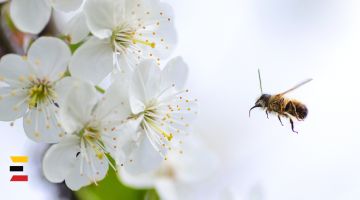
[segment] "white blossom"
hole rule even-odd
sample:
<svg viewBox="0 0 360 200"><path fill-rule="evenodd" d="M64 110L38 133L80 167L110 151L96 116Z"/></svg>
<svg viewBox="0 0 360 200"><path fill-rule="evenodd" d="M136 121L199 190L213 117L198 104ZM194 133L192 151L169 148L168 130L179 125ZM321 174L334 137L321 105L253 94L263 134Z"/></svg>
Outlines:
<svg viewBox="0 0 360 200"><path fill-rule="evenodd" d="M116 166L108 160L110 155L115 161L117 165L121 166L130 161L127 160L126 149L131 143L134 130L129 124L124 125L121 121L117 120L121 114L114 108L123 101L122 97L117 94L119 93L110 92L104 96L100 101L99 96L93 85L80 81L72 81L71 89L59 112L59 117L63 124L64 128L68 134L60 143L53 145L47 152L44 158L43 165L43 169L45 176L49 181L57 183L64 181L69 188L73 190L77 190L84 186L94 183L104 178L107 172L109 165L116 169ZM116 90L120 89L116 86Z"/></svg>
<svg viewBox="0 0 360 200"><path fill-rule="evenodd" d="M63 40L52 37L39 37L30 47L26 56L11 54L3 56L0 61L0 120L11 122L23 117L23 125L26 135L35 142L53 143L44 155L42 167L45 178L54 184L63 182L72 190L76 190L104 179L110 167L121 172L121 179L127 184L134 187L147 188L155 187L162 198L171 200L182 199L183 188L188 188L206 179L216 168L216 158L195 138L184 139L191 131L191 125L197 114L197 100L188 98L189 90L184 89L188 73L188 67L180 56L171 60L162 69L161 61L169 57L176 45L176 34L170 5L156 0L9 0L10 16L14 24L20 31L32 34L39 34L49 22L53 10L67 12L75 11L81 7L84 8L70 19L61 30L63 39L70 43L79 45L73 56L69 47ZM107 81L111 82L109 87L104 90L99 85Z"/></svg>
<svg viewBox="0 0 360 200"><path fill-rule="evenodd" d="M159 63L160 59L168 57L176 42L176 36L173 24L172 11L169 5L162 3L158 0L88 0L84 6L84 12L88 27L93 36L76 51L70 65L70 70L72 75L79 78L91 81L96 84L102 81L113 70L117 60L115 56L119 56L121 65L135 66L139 61L145 58L151 58Z"/></svg>
<svg viewBox="0 0 360 200"><path fill-rule="evenodd" d="M196 105L197 101L187 98L189 90L183 88L186 82L188 70L187 65L183 62L182 58L175 58L169 62L163 70L158 67L154 61L150 60L142 61L134 71L130 83L129 90L129 102L133 118L141 119L140 126L141 133L140 137L147 137L153 146L162 156L166 158L166 153L174 147L171 143L182 143L181 138L187 135L192 122L195 118L197 113Z"/></svg>
<svg viewBox="0 0 360 200"><path fill-rule="evenodd" d="M4 86L0 88L0 120L5 121L11 121L23 117L24 127L26 133L29 138L35 141L42 142L55 142L65 135L55 115L58 109L61 96L66 89L63 88L64 84L60 84L65 72L71 56L70 50L66 44L58 39L50 37L42 37L35 41L30 48L27 55L22 57L17 55L11 54L3 56L0 62L0 82L4 82Z"/></svg>
<svg viewBox="0 0 360 200"><path fill-rule="evenodd" d="M79 8L82 4L83 0L10 0L10 14L11 18L18 29L24 32L35 34L37 34L41 32L49 21L51 16L52 8L57 10L66 12L73 11Z"/></svg>
<svg viewBox="0 0 360 200"><path fill-rule="evenodd" d="M215 154L204 145L198 137L189 137L183 145L183 153L172 151L169 156L169 160L164 160L157 168L143 173L132 173L123 168L119 169L119 177L123 183L129 186L137 188L155 188L162 199L171 200L175 200L188 199L192 197L191 199L195 199L191 192L193 188L209 180L216 171L218 167L218 160Z"/></svg>

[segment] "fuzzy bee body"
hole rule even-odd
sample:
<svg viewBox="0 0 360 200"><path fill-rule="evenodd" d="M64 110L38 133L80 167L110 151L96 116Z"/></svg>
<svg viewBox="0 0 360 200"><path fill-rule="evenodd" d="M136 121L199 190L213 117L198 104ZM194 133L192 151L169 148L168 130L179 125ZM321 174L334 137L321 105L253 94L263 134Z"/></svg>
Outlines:
<svg viewBox="0 0 360 200"><path fill-rule="evenodd" d="M299 120L304 120L308 114L308 110L306 106L302 103L294 99L289 99L280 94L276 95L274 95L270 97L267 107L268 112L274 112L282 115L285 113L294 117Z"/></svg>
<svg viewBox="0 0 360 200"><path fill-rule="evenodd" d="M296 100L291 100L286 104L285 108L285 112L286 112L300 120L304 120L307 116L308 112L308 110L306 106L300 102Z"/></svg>
<svg viewBox="0 0 360 200"><path fill-rule="evenodd" d="M306 118L308 114L308 110L306 106L301 102L294 99L290 99L285 97L284 95L289 92L294 90L303 85L311 81L313 79L308 79L290 89L282 93L274 95L266 94L262 94L258 99L253 107L249 111L249 116L252 109L257 108L255 107L260 107L265 110L267 117L269 113L277 114L279 120L282 126L281 117L288 118L291 125L292 131L298 133L294 129L294 124L293 119L298 119L296 120L301 121ZM261 83L260 72L259 71L260 88L262 93L262 87Z"/></svg>

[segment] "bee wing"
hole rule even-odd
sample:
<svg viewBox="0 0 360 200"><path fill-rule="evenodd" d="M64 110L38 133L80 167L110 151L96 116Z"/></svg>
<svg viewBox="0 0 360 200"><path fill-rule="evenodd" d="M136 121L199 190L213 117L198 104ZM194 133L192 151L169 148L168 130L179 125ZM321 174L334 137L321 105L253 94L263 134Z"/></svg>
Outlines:
<svg viewBox="0 0 360 200"><path fill-rule="evenodd" d="M314 79L309 78L311 79L307 79L300 83L296 85L290 89L284 92L283 92L279 94L283 95L292 91L296 89L309 82L313 80Z"/></svg>

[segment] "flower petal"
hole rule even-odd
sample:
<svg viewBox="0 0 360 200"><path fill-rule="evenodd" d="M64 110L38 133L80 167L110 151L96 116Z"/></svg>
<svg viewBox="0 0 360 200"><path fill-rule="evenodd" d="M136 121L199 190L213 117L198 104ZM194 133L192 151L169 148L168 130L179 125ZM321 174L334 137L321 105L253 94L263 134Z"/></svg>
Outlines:
<svg viewBox="0 0 360 200"><path fill-rule="evenodd" d="M176 57L169 61L166 66L162 71L162 85L163 89L169 88L170 87L174 84L177 89L181 89L184 88L186 80L187 80L188 72L188 67L181 57Z"/></svg>
<svg viewBox="0 0 360 200"><path fill-rule="evenodd" d="M39 76L48 78L53 81L57 80L62 77L67 68L69 62L71 57L71 52L68 46L64 42L59 39L52 37L41 37L34 42L31 46L28 52L28 57L30 62L32 62L39 73Z"/></svg>
<svg viewBox="0 0 360 200"><path fill-rule="evenodd" d="M169 157L174 166L176 166L176 174L177 180L183 183L192 183L203 180L210 177L216 170L218 166L218 160L215 154L211 151L202 143L200 139L195 137L191 137L186 140L183 147L184 151L184 155L173 155L177 152L173 152L174 154Z"/></svg>
<svg viewBox="0 0 360 200"><path fill-rule="evenodd" d="M131 111L129 103L128 95L129 89L129 79L130 73L118 73L116 78L109 88L107 90L104 96L98 104L96 109L94 112L98 119L105 121L111 120L115 118L118 120L125 120L131 115Z"/></svg>
<svg viewBox="0 0 360 200"><path fill-rule="evenodd" d="M146 107L144 103L144 102L141 101L133 95L131 95L129 99L130 103L131 110L133 114L138 114L144 111Z"/></svg>
<svg viewBox="0 0 360 200"><path fill-rule="evenodd" d="M122 126L119 130L115 128L114 129L109 127L109 131L103 132L101 136L101 138L103 142L107 152L109 152L111 156L119 167L126 164L129 162L128 156L129 149L133 149L134 147L134 139L135 131L130 130L127 128L123 128L127 126Z"/></svg>
<svg viewBox="0 0 360 200"><path fill-rule="evenodd" d="M25 59L17 55L13 54L7 54L1 58L0 65L0 81L4 81L5 82L11 86L20 87L22 87L28 83L28 78L32 75L34 75L34 71L28 64Z"/></svg>
<svg viewBox="0 0 360 200"><path fill-rule="evenodd" d="M60 124L57 119L55 115L55 111L57 108L52 104L47 105L49 106L43 105L39 105L38 108L31 109L24 117L23 124L25 132L29 138L36 142L53 143L59 142L61 138L65 136L65 134L62 129Z"/></svg>
<svg viewBox="0 0 360 200"><path fill-rule="evenodd" d="M27 92L21 89L15 89L8 87L0 87L0 120L3 121L12 121L19 118L23 116L27 110L28 106L27 97Z"/></svg>
<svg viewBox="0 0 360 200"><path fill-rule="evenodd" d="M33 34L37 34L41 32L49 21L51 13L51 8L46 1L42 0L12 0L10 3L10 15L13 21L17 28L24 32L32 33Z"/></svg>
<svg viewBox="0 0 360 200"><path fill-rule="evenodd" d="M81 85L83 81L73 77L67 77L63 78L55 84L54 88L55 94L56 92L56 97L54 100L59 106L60 108L63 107L64 102L66 101L69 93L70 92L72 91L72 88L77 87L80 83Z"/></svg>
<svg viewBox="0 0 360 200"><path fill-rule="evenodd" d="M72 75L72 76L98 84L113 70L113 53L111 45L108 42L94 38L91 38L80 47L76 51L70 63L69 69Z"/></svg>
<svg viewBox="0 0 360 200"><path fill-rule="evenodd" d="M87 27L86 20L85 16L83 12L80 12L69 21L65 26L64 34L67 35L71 44L76 44L84 40L89 34L89 28Z"/></svg>
<svg viewBox="0 0 360 200"><path fill-rule="evenodd" d="M101 180L106 176L109 166L108 160L102 157L101 159L96 156L96 154L92 148L91 147L89 148L85 148L85 151L81 151L77 158L79 158L78 159L73 168L70 172L65 179L65 182L68 187L73 190L78 190L82 187ZM82 174L81 172L81 159L83 159L83 165ZM85 158L85 153L87 154ZM87 156L88 162L86 159Z"/></svg>
<svg viewBox="0 0 360 200"><path fill-rule="evenodd" d="M93 35L101 39L107 38L111 37L113 29L118 25L116 17L117 15L121 15L123 9L120 5L122 4L122 0L115 1L113 0L87 0L84 7L84 12L86 16L88 26Z"/></svg>
<svg viewBox="0 0 360 200"><path fill-rule="evenodd" d="M65 101L63 103L59 113L59 119L64 129L68 133L72 133L78 131L83 128L86 123L88 123L91 117L91 113L93 109L97 102L97 93L94 86L86 82L79 82L74 83L67 96Z"/></svg>
<svg viewBox="0 0 360 200"><path fill-rule="evenodd" d="M135 188L143 189L146 188L153 188L155 183L156 177L156 173L154 172L151 173L137 174L128 173L126 169L122 168L120 169L119 170L119 179L126 185Z"/></svg>
<svg viewBox="0 0 360 200"><path fill-rule="evenodd" d="M143 109L144 104L151 100L159 94L161 77L161 72L159 68L154 61L150 60L145 60L140 63L138 67L136 67L130 87L130 104L132 109L134 113L137 113Z"/></svg>
<svg viewBox="0 0 360 200"><path fill-rule="evenodd" d="M74 164L72 168L70 168L69 172L66 177L65 179L65 183L67 187L74 191L76 191L80 189L81 187L86 186L91 184L92 182L88 176L84 174L80 174L81 164L81 158L76 158L76 162ZM84 169L86 166L87 170L89 167L86 162ZM85 162L84 160L83 162Z"/></svg>
<svg viewBox="0 0 360 200"><path fill-rule="evenodd" d="M59 143L51 146L44 156L43 165L43 171L46 178L51 182L57 183L61 182L65 180L66 185L73 190L77 190L84 186L91 184L92 182L102 180L105 176L108 170L108 163L106 159L102 158L103 159L98 158L92 148L84 148L82 151L80 148L80 140L78 136L72 135L68 135Z"/></svg>
<svg viewBox="0 0 360 200"><path fill-rule="evenodd" d="M140 174L152 172L159 168L164 159L160 156L159 152L156 151L153 146L150 142L148 138L143 134L139 139L139 143L137 149L136 147L132 153L131 152L130 158L134 161L125 166L126 171L131 174Z"/></svg>
<svg viewBox="0 0 360 200"><path fill-rule="evenodd" d="M50 182L59 183L63 181L74 167L77 160L76 154L80 151L79 145L79 141L80 142L78 137L73 135L69 135L60 142L60 143L53 145L49 148L44 156L43 163L43 171L45 176Z"/></svg>
<svg viewBox="0 0 360 200"><path fill-rule="evenodd" d="M82 5L83 1L84 0L50 0L51 5L56 9L62 11L66 12L78 10L77 9Z"/></svg>
<svg viewBox="0 0 360 200"><path fill-rule="evenodd" d="M178 197L175 182L171 180L166 178L160 178L162 179L158 179L155 183L155 186L156 190L158 193L161 199L172 200L178 200Z"/></svg>

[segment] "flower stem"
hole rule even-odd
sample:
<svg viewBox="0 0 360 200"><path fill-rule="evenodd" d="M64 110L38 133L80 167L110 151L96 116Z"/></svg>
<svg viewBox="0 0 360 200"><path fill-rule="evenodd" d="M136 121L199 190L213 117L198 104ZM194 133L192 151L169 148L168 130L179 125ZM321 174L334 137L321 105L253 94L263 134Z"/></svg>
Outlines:
<svg viewBox="0 0 360 200"><path fill-rule="evenodd" d="M4 8L5 10L4 4L2 5L0 5L0 39L0 55L2 55L13 52L13 50L10 44L8 39L6 38L5 33L3 27L5 26L4 21L6 24L6 14Z"/></svg>

